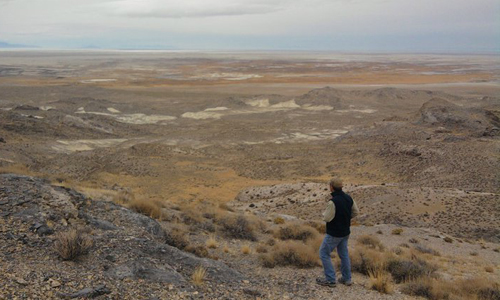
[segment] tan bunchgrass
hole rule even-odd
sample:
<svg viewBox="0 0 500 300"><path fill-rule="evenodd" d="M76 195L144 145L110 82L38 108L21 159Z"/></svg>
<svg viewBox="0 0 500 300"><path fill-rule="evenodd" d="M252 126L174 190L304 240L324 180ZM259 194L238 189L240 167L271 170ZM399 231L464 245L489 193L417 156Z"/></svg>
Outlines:
<svg viewBox="0 0 500 300"><path fill-rule="evenodd" d="M210 235L208 239L206 241L206 246L211 249L216 249L218 247L218 243L214 235Z"/></svg>
<svg viewBox="0 0 500 300"><path fill-rule="evenodd" d="M385 294L391 294L394 292L394 288L392 283L391 276L389 273L383 270L383 267L382 267L375 270L370 270L368 275L369 275L370 282L369 284L369 288Z"/></svg>
<svg viewBox="0 0 500 300"><path fill-rule="evenodd" d="M158 219L161 219L162 214L161 207L162 209L161 204L159 201L147 199L133 199L128 203L128 207L133 210L147 216Z"/></svg>
<svg viewBox="0 0 500 300"><path fill-rule="evenodd" d="M245 244L241 247L241 251L243 255L244 254L246 255L251 253L251 248L249 244Z"/></svg>
<svg viewBox="0 0 500 300"><path fill-rule="evenodd" d="M73 260L77 258L82 255L87 254L93 245L93 241L91 237L90 237L81 230L71 229L71 230L57 234L56 239L54 245L55 250L63 260Z"/></svg>
<svg viewBox="0 0 500 300"><path fill-rule="evenodd" d="M205 280L207 271L206 270L203 266L198 266L195 270L192 275L192 280L193 284L198 285L198 286L203 284Z"/></svg>

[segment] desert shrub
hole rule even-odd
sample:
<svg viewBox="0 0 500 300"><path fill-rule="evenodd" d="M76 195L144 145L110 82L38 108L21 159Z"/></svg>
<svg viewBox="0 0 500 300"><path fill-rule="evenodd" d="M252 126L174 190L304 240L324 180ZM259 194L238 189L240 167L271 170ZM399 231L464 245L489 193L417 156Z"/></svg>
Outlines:
<svg viewBox="0 0 500 300"><path fill-rule="evenodd" d="M386 248L384 246L377 237L369 235L365 235L358 237L357 242L372 249L378 249L381 251L382 251Z"/></svg>
<svg viewBox="0 0 500 300"><path fill-rule="evenodd" d="M196 268L192 275L192 280L193 284L197 285L201 285L205 281L206 273L207 273L205 268L201 266L200 266Z"/></svg>
<svg viewBox="0 0 500 300"><path fill-rule="evenodd" d="M469 253L471 256L478 256L478 252L474 251L473 251Z"/></svg>
<svg viewBox="0 0 500 300"><path fill-rule="evenodd" d="M437 251L431 248L418 244L414 246L414 249L421 253L434 255L435 256L440 256L440 253Z"/></svg>
<svg viewBox="0 0 500 300"><path fill-rule="evenodd" d="M233 212L235 211L225 203L221 203L220 205L219 203L219 208L226 211Z"/></svg>
<svg viewBox="0 0 500 300"><path fill-rule="evenodd" d="M453 243L453 239L449 237L445 237L443 240L448 243Z"/></svg>
<svg viewBox="0 0 500 300"><path fill-rule="evenodd" d="M310 221L308 221L307 224L308 225L314 228L321 234L325 234L326 232L326 227L324 222Z"/></svg>
<svg viewBox="0 0 500 300"><path fill-rule="evenodd" d="M316 230L308 225L304 225L296 223L290 224L280 228L276 234L276 237L282 240L300 240L305 242L309 239L314 237L318 234Z"/></svg>
<svg viewBox="0 0 500 300"><path fill-rule="evenodd" d="M57 234L56 239L54 245L54 249L63 260L73 260L77 258L82 255L87 254L93 245L93 241L91 237L90 237L81 230L71 229L71 230Z"/></svg>
<svg viewBox="0 0 500 300"><path fill-rule="evenodd" d="M250 222L242 215L235 216L227 216L219 221L220 224L224 232L227 236L232 238L248 240L255 241L256 239L253 226L251 226Z"/></svg>
<svg viewBox="0 0 500 300"><path fill-rule="evenodd" d="M268 248L267 246L263 244L259 244L258 246L257 244L256 251L258 253L266 253L268 252Z"/></svg>
<svg viewBox="0 0 500 300"><path fill-rule="evenodd" d="M285 220L281 217L276 217L276 219L275 217L273 221L274 223L275 224L284 224L285 222Z"/></svg>
<svg viewBox="0 0 500 300"><path fill-rule="evenodd" d="M415 238L410 238L409 241L410 243L417 244L418 242L419 241Z"/></svg>
<svg viewBox="0 0 500 300"><path fill-rule="evenodd" d="M112 201L115 203L122 205L127 204L134 200L135 198L133 194L129 191L125 190L123 190L114 195Z"/></svg>
<svg viewBox="0 0 500 300"><path fill-rule="evenodd" d="M154 218L158 219L161 218L162 213L161 210L161 204L157 201L150 200L144 199L133 199L128 203L128 207L133 210L144 215Z"/></svg>
<svg viewBox="0 0 500 300"><path fill-rule="evenodd" d="M287 266L289 265L294 266L301 268L307 268L314 267L319 265L318 256L317 252L310 247L300 242L296 241L283 241L285 242L280 242L275 245L270 252L271 253L261 255L260 258L264 267Z"/></svg>
<svg viewBox="0 0 500 300"><path fill-rule="evenodd" d="M266 244L270 246L274 246L276 244L276 240L275 239L271 237L272 238L269 238L266 242Z"/></svg>
<svg viewBox="0 0 500 300"><path fill-rule="evenodd" d="M493 273L494 272L494 268L490 266L485 266L485 271L489 273Z"/></svg>
<svg viewBox="0 0 500 300"><path fill-rule="evenodd" d="M377 230L376 233L382 235L383 234L382 230Z"/></svg>
<svg viewBox="0 0 500 300"><path fill-rule="evenodd" d="M383 266L382 262L384 261L384 256L379 252L372 249L362 248L358 248L352 252L351 257L351 267L354 272L357 272L365 275L369 275L369 273L381 268Z"/></svg>
<svg viewBox="0 0 500 300"><path fill-rule="evenodd" d="M245 254L249 254L251 253L251 249L250 245L246 244L242 246L241 249L241 253L247 255Z"/></svg>
<svg viewBox="0 0 500 300"><path fill-rule="evenodd" d="M169 245L177 248L182 250L182 249L186 248L189 244L189 242L186 236L187 236L185 231L178 228L173 228L169 230L164 230L165 232L165 243Z"/></svg>
<svg viewBox="0 0 500 300"><path fill-rule="evenodd" d="M393 229L391 233L394 235L401 235L402 232L403 234L403 229L401 228L396 228L394 229Z"/></svg>
<svg viewBox="0 0 500 300"><path fill-rule="evenodd" d="M423 297L431 300L446 299L450 298L449 292L442 288L440 288L438 283L435 279L429 278L421 278L414 280L410 281L404 284L401 289L401 292L409 295Z"/></svg>
<svg viewBox="0 0 500 300"><path fill-rule="evenodd" d="M209 255L208 251L205 246L201 245L189 245L183 249L187 252L189 252L199 257L208 257Z"/></svg>
<svg viewBox="0 0 500 300"><path fill-rule="evenodd" d="M409 259L396 258L392 258L387 261L387 268L396 283L400 283L406 281L430 275L437 269L423 260L417 258Z"/></svg>
<svg viewBox="0 0 500 300"><path fill-rule="evenodd" d="M218 247L218 243L214 235L211 235L206 241L206 246L209 248L214 249Z"/></svg>
<svg viewBox="0 0 500 300"><path fill-rule="evenodd" d="M392 283L390 274L385 271L381 269L378 270L369 272L369 277L370 281L369 288L385 294L392 294L394 290L393 284Z"/></svg>
<svg viewBox="0 0 500 300"><path fill-rule="evenodd" d="M184 207L181 216L181 218L183 223L189 225L193 225L197 226L198 224L203 223L204 219L202 215L199 211L194 208L190 207L186 207L185 209Z"/></svg>
<svg viewBox="0 0 500 300"><path fill-rule="evenodd" d="M198 223L194 223L190 225L190 231L195 232L202 230L201 231L211 232L212 233L216 231L216 230L215 226L211 220L207 220Z"/></svg>

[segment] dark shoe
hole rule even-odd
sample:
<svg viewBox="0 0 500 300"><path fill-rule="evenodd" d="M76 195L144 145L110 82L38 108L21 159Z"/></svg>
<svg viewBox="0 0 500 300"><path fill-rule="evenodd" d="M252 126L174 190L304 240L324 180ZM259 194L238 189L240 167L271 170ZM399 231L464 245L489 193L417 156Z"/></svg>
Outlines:
<svg viewBox="0 0 500 300"><path fill-rule="evenodd" d="M335 282L331 282L327 280L324 278L317 278L316 281L317 284L319 285L331 287L335 287L336 285L336 283Z"/></svg>
<svg viewBox="0 0 500 300"><path fill-rule="evenodd" d="M340 278L338 281L338 282L347 286L351 286L353 284L352 281L353 280L348 280L348 281L343 278Z"/></svg>

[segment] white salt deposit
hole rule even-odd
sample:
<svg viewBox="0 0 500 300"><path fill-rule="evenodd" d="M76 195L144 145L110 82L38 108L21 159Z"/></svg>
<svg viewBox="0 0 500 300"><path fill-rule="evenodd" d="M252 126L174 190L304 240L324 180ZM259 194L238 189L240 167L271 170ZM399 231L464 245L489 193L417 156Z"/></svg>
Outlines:
<svg viewBox="0 0 500 300"><path fill-rule="evenodd" d="M52 110L50 109L55 109L55 107L49 106L40 106L39 109L45 111Z"/></svg>
<svg viewBox="0 0 500 300"><path fill-rule="evenodd" d="M182 114L181 117L185 118L196 119L220 119L223 115L223 114L215 112L206 111L202 111L200 112L187 112Z"/></svg>
<svg viewBox="0 0 500 300"><path fill-rule="evenodd" d="M273 108L300 108L300 106L296 104L295 100L291 99L293 100L278 103L271 106Z"/></svg>
<svg viewBox="0 0 500 300"><path fill-rule="evenodd" d="M108 107L107 110L112 113L122 113L120 111L112 107Z"/></svg>
<svg viewBox="0 0 500 300"><path fill-rule="evenodd" d="M217 107L213 108L208 108L204 110L206 111L221 111L228 110L228 108L226 107Z"/></svg>
<svg viewBox="0 0 500 300"><path fill-rule="evenodd" d="M252 100L246 101L246 104L255 107L268 107L270 106L269 99L255 99L257 100Z"/></svg>
<svg viewBox="0 0 500 300"><path fill-rule="evenodd" d="M87 80L82 80L81 83L93 83L110 82L114 82L118 80L116 79L91 79Z"/></svg>
<svg viewBox="0 0 500 300"><path fill-rule="evenodd" d="M137 124L155 124L166 121L171 121L176 119L176 116L158 115L148 115L140 113L130 114L122 114L112 113L114 114L99 112L86 112L82 106L74 113L83 114L90 114L101 115L111 117L122 123ZM108 110L109 112L109 107Z"/></svg>
<svg viewBox="0 0 500 300"><path fill-rule="evenodd" d="M127 139L98 139L94 140L58 140L56 145L53 145L52 148L53 149L60 152L66 152L64 153L79 151L88 151L97 148L111 147L123 143L127 141Z"/></svg>
<svg viewBox="0 0 500 300"><path fill-rule="evenodd" d="M335 109L331 106L324 105L312 106L308 105L304 105L303 107L302 105L302 109L313 111L327 111Z"/></svg>

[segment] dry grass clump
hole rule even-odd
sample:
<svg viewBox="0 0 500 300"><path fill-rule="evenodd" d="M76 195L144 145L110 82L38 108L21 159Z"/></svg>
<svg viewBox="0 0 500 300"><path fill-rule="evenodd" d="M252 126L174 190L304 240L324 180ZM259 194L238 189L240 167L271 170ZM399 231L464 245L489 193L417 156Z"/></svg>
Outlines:
<svg viewBox="0 0 500 300"><path fill-rule="evenodd" d="M214 235L211 235L206 241L206 246L211 249L214 249L218 247L218 243Z"/></svg>
<svg viewBox="0 0 500 300"><path fill-rule="evenodd" d="M77 258L82 255L87 254L93 245L93 241L91 237L90 237L81 230L71 229L71 230L57 234L54 246L55 250L63 260L73 260Z"/></svg>
<svg viewBox="0 0 500 300"><path fill-rule="evenodd" d="M113 202L121 205L125 205L131 202L135 199L134 195L129 191L125 190L123 190L114 195L112 200Z"/></svg>
<svg viewBox="0 0 500 300"><path fill-rule="evenodd" d="M431 248L418 244L414 246L414 249L421 253L434 255L435 256L440 256L441 254L437 251Z"/></svg>
<svg viewBox="0 0 500 300"><path fill-rule="evenodd" d="M144 215L157 219L161 218L162 214L161 207L162 209L161 203L158 201L151 200L147 199L133 199L128 203L128 207L133 210Z"/></svg>
<svg viewBox="0 0 500 300"><path fill-rule="evenodd" d="M183 251L189 252L199 257L208 257L209 255L208 251L205 246L201 245L189 245L183 249L185 250Z"/></svg>
<svg viewBox="0 0 500 300"><path fill-rule="evenodd" d="M396 228L394 229L393 229L391 233L394 235L401 235L402 232L403 234L403 229L401 228Z"/></svg>
<svg viewBox="0 0 500 300"><path fill-rule="evenodd" d="M403 285L401 291L406 294L423 297L431 300L450 299L456 299L467 300L471 299L492 300L496 300L500 299L500 285L483 278L459 280L453 282L440 280L427 277L423 277L408 282Z"/></svg>
<svg viewBox="0 0 500 300"><path fill-rule="evenodd" d="M394 292L394 288L392 283L390 274L385 271L381 269L380 269L373 271L369 271L369 280L370 278L369 288L385 294L391 294Z"/></svg>
<svg viewBox="0 0 500 300"><path fill-rule="evenodd" d="M201 266L198 266L195 270L192 275L192 280L193 284L198 285L202 285L205 280L206 274L207 273L205 268Z"/></svg>
<svg viewBox="0 0 500 300"><path fill-rule="evenodd" d="M489 273L493 273L494 272L494 268L490 266L485 266L485 271Z"/></svg>
<svg viewBox="0 0 500 300"><path fill-rule="evenodd" d="M184 249L189 245L189 241L186 237L186 233L185 231L178 228L173 228L170 230L164 230L165 232L165 243L171 246L175 247L179 249Z"/></svg>
<svg viewBox="0 0 500 300"><path fill-rule="evenodd" d="M384 246L377 237L369 235L365 235L358 237L357 241L361 244L368 247L369 248L373 249L377 249L381 251L382 251L386 248Z"/></svg>
<svg viewBox="0 0 500 300"><path fill-rule="evenodd" d="M242 246L241 249L241 253L246 255L251 253L251 248L249 244L246 244Z"/></svg>
<svg viewBox="0 0 500 300"><path fill-rule="evenodd" d="M355 249L350 256L351 256L351 267L353 271L363 274L368 276L372 271L380 269L383 265L384 260L385 262L385 254L375 250L362 247Z"/></svg>
<svg viewBox="0 0 500 300"><path fill-rule="evenodd" d="M448 243L453 243L453 239L449 237L445 237L443 240Z"/></svg>
<svg viewBox="0 0 500 300"><path fill-rule="evenodd" d="M429 276L436 271L436 268L425 261L416 257L412 257L411 259L395 258L389 258L387 261L387 269L392 276L395 282L398 283L426 276Z"/></svg>
<svg viewBox="0 0 500 300"><path fill-rule="evenodd" d="M314 267L319 265L319 260L317 252L310 247L301 242L295 241L284 241L276 244L268 254L264 254L260 256L263 266L271 268L277 266L296 266L300 268L307 268Z"/></svg>
<svg viewBox="0 0 500 300"><path fill-rule="evenodd" d="M276 237L282 240L300 240L304 242L311 238L315 238L318 234L317 231L313 228L307 225L303 225L298 223L293 223L280 228L276 234Z"/></svg>
<svg viewBox="0 0 500 300"><path fill-rule="evenodd" d="M326 227L324 222L310 221L308 221L307 224L308 225L314 228L321 234L325 234L326 232Z"/></svg>
<svg viewBox="0 0 500 300"><path fill-rule="evenodd" d="M274 217L273 223L276 224L284 224L285 222L285 220L281 217L276 217L275 219Z"/></svg>
<svg viewBox="0 0 500 300"><path fill-rule="evenodd" d="M252 227L250 223L245 216L241 215L233 216L227 216L219 221L219 223L222 227L222 229L227 236L232 238L255 241L256 239L253 226Z"/></svg>
<svg viewBox="0 0 500 300"><path fill-rule="evenodd" d="M266 245L262 244L258 244L256 248L256 252L259 253L267 253L268 251L268 247Z"/></svg>

